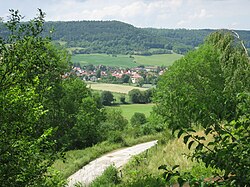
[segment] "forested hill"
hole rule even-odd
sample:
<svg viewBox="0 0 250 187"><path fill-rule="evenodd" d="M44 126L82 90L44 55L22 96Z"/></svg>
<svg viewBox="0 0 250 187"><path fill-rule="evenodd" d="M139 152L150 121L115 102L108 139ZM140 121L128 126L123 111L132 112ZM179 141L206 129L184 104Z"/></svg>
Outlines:
<svg viewBox="0 0 250 187"><path fill-rule="evenodd" d="M171 51L182 54L196 47L203 42L205 37L215 30L208 29L198 30L176 29L165 29L143 28L137 28L129 24L117 21L69 21L65 22L45 22L45 30L44 34L48 35L50 30L54 30L51 36L54 41L63 41L67 47L72 47L74 53L98 53L121 54L141 54L146 55L168 53ZM245 42L247 48L250 48L250 31L236 31ZM2 28L0 31L0 36L5 34Z"/></svg>

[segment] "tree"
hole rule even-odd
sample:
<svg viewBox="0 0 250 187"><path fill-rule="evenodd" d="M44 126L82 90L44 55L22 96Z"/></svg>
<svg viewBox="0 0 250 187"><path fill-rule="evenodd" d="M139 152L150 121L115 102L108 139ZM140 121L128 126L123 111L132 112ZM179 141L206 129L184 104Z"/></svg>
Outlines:
<svg viewBox="0 0 250 187"><path fill-rule="evenodd" d="M48 38L41 37L41 33L43 29L44 14L40 9L38 17L26 23L21 23L21 16L18 11L10 10L10 18L6 25L9 35L5 38L0 38L0 125L0 163L1 167L0 174L0 182L1 186L48 186L48 180L53 180L55 179L48 170L58 156L56 149L56 141L52 136L57 132L55 128L47 126L47 124L42 122L48 111L45 106L54 90L60 83L62 75L68 68L68 58L66 52L59 50L53 46ZM54 181L54 186L64 185L59 181Z"/></svg>
<svg viewBox="0 0 250 187"><path fill-rule="evenodd" d="M145 91L141 91L138 89L132 89L128 94L131 102L134 103L150 103L151 101L152 93L152 89L149 89Z"/></svg>
<svg viewBox="0 0 250 187"><path fill-rule="evenodd" d="M99 68L96 72L96 76L97 78L101 78L101 70Z"/></svg>
<svg viewBox="0 0 250 187"><path fill-rule="evenodd" d="M106 111L106 119L105 123L107 123L110 125L107 127L105 127L106 131L123 131L128 123L128 120L124 118L123 114L122 116L122 111L117 109L107 108Z"/></svg>
<svg viewBox="0 0 250 187"><path fill-rule="evenodd" d="M120 102L124 104L126 103L126 99L125 95L121 95L120 98Z"/></svg>
<svg viewBox="0 0 250 187"><path fill-rule="evenodd" d="M103 91L101 94L101 103L106 106L110 106L115 99L114 98L113 94L109 91Z"/></svg>
<svg viewBox="0 0 250 187"><path fill-rule="evenodd" d="M130 121L132 126L139 126L146 123L147 122L146 117L144 113L141 113L135 112L131 118L131 120Z"/></svg>
<svg viewBox="0 0 250 187"><path fill-rule="evenodd" d="M195 145L195 151L189 156L203 162L208 166L219 169L224 172L223 176L219 176L222 180L218 182L231 186L247 186L250 182L250 162L247 156L250 152L249 126L250 112L248 107L250 99L250 63L242 41L231 33L223 31L211 34L206 40L204 44L178 61L166 72L158 83L155 98L157 105L155 111L163 117L169 124L173 131L178 130L178 137L185 133L184 142L190 148ZM208 140L208 145L203 142L208 137L192 134L196 131L192 128L192 124L201 124L204 129L204 134L212 136L212 140ZM188 180L183 176L178 173L180 181Z"/></svg>
<svg viewBox="0 0 250 187"><path fill-rule="evenodd" d="M123 74L121 80L122 78L122 82L125 83L129 83L130 77L129 75L125 74Z"/></svg>
<svg viewBox="0 0 250 187"><path fill-rule="evenodd" d="M123 140L122 135L122 131L127 127L128 121L129 120L125 119L123 115L121 110L110 108L106 108L105 111L105 115L106 119L105 120L102 124L100 128L101 135L105 141L107 138L110 142L110 140L117 143L122 141Z"/></svg>
<svg viewBox="0 0 250 187"><path fill-rule="evenodd" d="M138 89L131 89L133 90L129 91L128 96L129 94L130 101L133 103L142 103L143 99L143 96L140 90Z"/></svg>
<svg viewBox="0 0 250 187"><path fill-rule="evenodd" d="M100 128L101 123L105 118L103 114L104 114L99 106L98 102L95 98L91 97L85 97L87 98L83 98L80 108L79 112L77 114L77 121L72 130L70 133L70 140L72 143L71 148L77 149L81 149L86 147L91 146L97 143L101 140L101 135Z"/></svg>

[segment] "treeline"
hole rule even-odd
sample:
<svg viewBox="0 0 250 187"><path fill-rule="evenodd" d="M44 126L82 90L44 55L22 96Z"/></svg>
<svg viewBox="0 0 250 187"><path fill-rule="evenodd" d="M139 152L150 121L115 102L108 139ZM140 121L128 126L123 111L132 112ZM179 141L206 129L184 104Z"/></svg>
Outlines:
<svg viewBox="0 0 250 187"><path fill-rule="evenodd" d="M66 47L79 47L82 49L77 49L72 52L81 53L97 53L120 54L137 54L141 55L164 54L172 52L183 54L193 49L204 42L204 38L216 30L208 29L195 30L179 29L165 29L143 28L137 28L129 24L117 21L71 21L67 22L46 22L44 27L47 35L52 28L56 31L51 35L53 40L62 41L67 41ZM236 31L244 41L247 48L250 48L250 31Z"/></svg>
<svg viewBox="0 0 250 187"><path fill-rule="evenodd" d="M59 43L62 41L67 43L63 45L67 47L78 47L71 52L78 54L98 53L117 54L131 54L148 55L175 52L181 54L183 54L203 43L205 37L214 31L209 29L194 30L180 29L165 29L143 28L137 28L129 24L117 21L70 21L64 22L60 21L58 22L46 22L44 26L44 30L42 34L44 36L50 35L53 40ZM250 49L250 31L236 31L245 42L246 47ZM8 31L1 26L0 34L3 38L8 35Z"/></svg>

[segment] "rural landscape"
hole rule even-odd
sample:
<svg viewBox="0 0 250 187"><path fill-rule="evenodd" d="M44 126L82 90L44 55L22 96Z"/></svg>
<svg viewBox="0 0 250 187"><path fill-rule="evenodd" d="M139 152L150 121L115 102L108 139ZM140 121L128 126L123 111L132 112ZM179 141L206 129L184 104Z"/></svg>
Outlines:
<svg viewBox="0 0 250 187"><path fill-rule="evenodd" d="M7 187L140 187L193 186L197 187L224 186L246 187L250 185L250 31L246 30L140 28L120 21L45 21L45 14L40 8L36 17L29 21L23 21L23 17L19 11L10 9L7 20L0 19L0 186Z"/></svg>

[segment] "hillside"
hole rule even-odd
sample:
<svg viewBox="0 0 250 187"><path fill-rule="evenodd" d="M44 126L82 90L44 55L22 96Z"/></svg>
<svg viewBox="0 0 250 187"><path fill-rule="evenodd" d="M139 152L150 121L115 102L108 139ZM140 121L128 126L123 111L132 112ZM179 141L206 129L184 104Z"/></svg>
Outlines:
<svg viewBox="0 0 250 187"><path fill-rule="evenodd" d="M67 47L81 47L73 51L77 53L99 53L122 54L139 54L146 55L168 53L171 51L181 54L185 53L189 50L193 49L202 43L205 37L215 30L207 29L196 30L178 29L166 29L144 28L137 28L129 24L117 21L71 21L67 22L45 22L46 33L53 28L55 32L52 35L52 39L54 40L67 42ZM244 40L247 47L250 48L250 31L237 31L242 39Z"/></svg>
<svg viewBox="0 0 250 187"><path fill-rule="evenodd" d="M162 54L170 53L173 51L176 53L183 54L192 49L193 49L203 42L205 37L215 30L207 29L198 30L176 29L165 29L143 28L137 28L132 25L117 21L68 21L66 22L46 22L43 35L50 35L54 41L64 45L71 50L72 53L77 54L102 53L113 54L137 54L141 55ZM245 42L247 48L250 48L250 31L236 31ZM0 24L0 36L4 37L7 33ZM53 30L52 34L49 33Z"/></svg>

